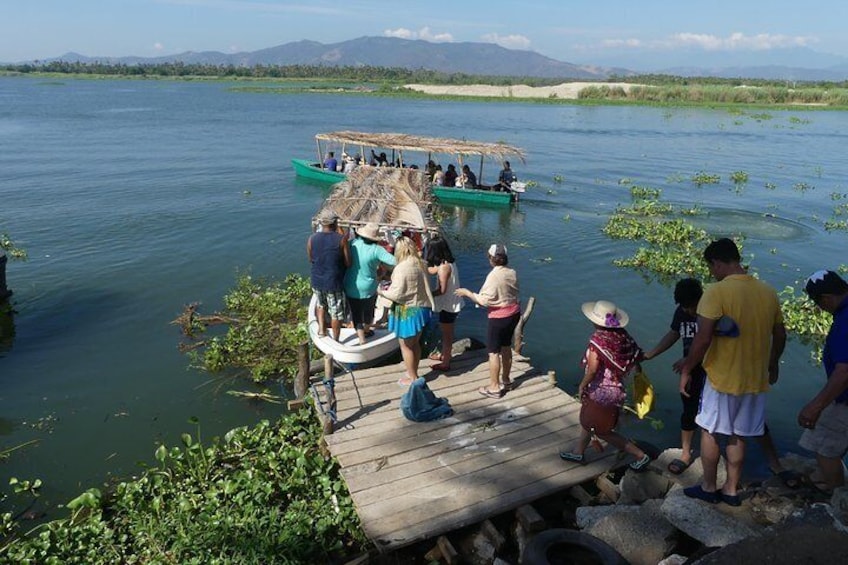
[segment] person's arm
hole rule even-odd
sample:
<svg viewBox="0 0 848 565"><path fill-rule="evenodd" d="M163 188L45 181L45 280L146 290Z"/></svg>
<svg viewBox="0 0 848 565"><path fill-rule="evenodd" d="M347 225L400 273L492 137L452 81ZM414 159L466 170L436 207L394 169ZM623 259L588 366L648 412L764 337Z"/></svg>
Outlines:
<svg viewBox="0 0 848 565"><path fill-rule="evenodd" d="M698 331L693 340L689 353L681 367L681 374L679 390L684 396L689 397L687 389L691 376L691 372L696 366L702 362L705 355L711 344L713 338L713 334L717 320L698 315Z"/></svg>
<svg viewBox="0 0 848 565"><path fill-rule="evenodd" d="M779 361L785 347L787 336L786 330L783 322L773 325L772 334L772 342L768 368L769 376L769 383L773 385L777 383L779 376Z"/></svg>
<svg viewBox="0 0 848 565"><path fill-rule="evenodd" d="M589 348L586 355L586 365L584 371L584 375L578 386L578 399L582 399L585 394L585 389L592 380L598 369L599 363L597 352L593 349Z"/></svg>
<svg viewBox="0 0 848 565"><path fill-rule="evenodd" d="M313 262L312 252L311 243L312 237L310 236L307 240L307 244L306 244L308 260L311 262L309 263Z"/></svg>
<svg viewBox="0 0 848 565"><path fill-rule="evenodd" d="M828 406L841 394L848 388L848 363L837 363L834 368L825 385L816 396L803 407L798 415L797 421L803 428L813 429L823 410Z"/></svg>
<svg viewBox="0 0 848 565"><path fill-rule="evenodd" d="M680 339L679 332L669 330L661 339L659 343L655 347L644 354L643 359L645 360L649 360L665 352Z"/></svg>
<svg viewBox="0 0 848 565"><path fill-rule="evenodd" d="M437 267L437 278L438 286L433 292L434 296L442 295L446 292L452 268L449 263L443 263Z"/></svg>

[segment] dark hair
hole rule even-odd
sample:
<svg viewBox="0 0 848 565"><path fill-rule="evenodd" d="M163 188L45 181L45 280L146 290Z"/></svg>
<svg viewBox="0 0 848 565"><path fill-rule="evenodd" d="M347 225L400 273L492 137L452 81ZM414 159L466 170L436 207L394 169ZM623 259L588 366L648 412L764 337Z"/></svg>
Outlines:
<svg viewBox="0 0 848 565"><path fill-rule="evenodd" d="M807 279L805 290L808 295L813 301L817 301L822 295L827 294L839 296L848 293L848 283L843 279L834 271L818 271Z"/></svg>
<svg viewBox="0 0 848 565"><path fill-rule="evenodd" d="M490 256L490 260L493 265L498 266L508 266L508 256L504 254L494 254L496 255Z"/></svg>
<svg viewBox="0 0 848 565"><path fill-rule="evenodd" d="M674 302L685 308L696 306L703 294L703 289L701 283L697 279L691 278L684 278L677 282L674 291Z"/></svg>
<svg viewBox="0 0 848 565"><path fill-rule="evenodd" d="M703 255L706 262L711 263L716 260L725 263L741 262L741 257L737 246L734 241L728 238L721 238L710 243L704 251Z"/></svg>
<svg viewBox="0 0 848 565"><path fill-rule="evenodd" d="M442 264L443 262L454 263L455 259L446 240L440 236L435 236L427 245L425 260L428 266L433 267Z"/></svg>

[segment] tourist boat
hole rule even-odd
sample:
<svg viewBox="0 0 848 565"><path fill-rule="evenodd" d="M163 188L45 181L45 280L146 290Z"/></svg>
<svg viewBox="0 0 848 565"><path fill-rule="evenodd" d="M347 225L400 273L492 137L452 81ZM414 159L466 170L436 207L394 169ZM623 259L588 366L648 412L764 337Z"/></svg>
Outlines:
<svg viewBox="0 0 848 565"><path fill-rule="evenodd" d="M505 161L514 158L524 163L524 154L521 149L502 143L492 143L394 133L376 133L341 131L315 135L319 160L315 161L304 159L292 159L292 165L297 175L306 178L331 183L341 182L346 176L345 172L323 169L322 159L331 146L339 150L334 152L339 158L340 168L344 168L345 158L355 161L358 155L360 163L356 168L369 165L362 164L376 149L392 151L386 156L390 163L406 164L404 152L426 154L423 165L441 155L455 156L458 170L473 157L479 157L479 166L476 172L479 188L432 186L431 190L440 203L482 205L506 205L517 200L526 188L526 183L514 182L507 191L493 190L494 184L486 184L483 179L483 164L487 157L499 162L499 171Z"/></svg>
<svg viewBox="0 0 848 565"><path fill-rule="evenodd" d="M335 214L339 219L339 227L355 229L371 222L377 223L389 243L400 234L408 235L421 246L440 231L432 216L433 196L425 175L413 169L386 167L358 167L337 184L312 221L313 230L320 229L319 216L326 211ZM308 329L311 342L323 353L332 355L334 360L343 364L365 366L377 364L399 350L399 343L395 333L383 327L374 327L374 335L368 338L364 345L360 345L354 328L343 326L339 340L318 334L314 297L308 308ZM378 298L375 320L381 319L383 308L390 306Z"/></svg>

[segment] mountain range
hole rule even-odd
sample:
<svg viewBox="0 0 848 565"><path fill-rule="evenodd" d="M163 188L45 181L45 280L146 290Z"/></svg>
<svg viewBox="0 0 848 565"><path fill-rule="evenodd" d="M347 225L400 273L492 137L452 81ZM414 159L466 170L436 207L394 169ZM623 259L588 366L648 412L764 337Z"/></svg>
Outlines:
<svg viewBox="0 0 848 565"><path fill-rule="evenodd" d="M710 58L678 53L678 58L665 60L668 66L649 68L632 59L633 67L616 66L612 60L595 65L570 63L556 60L533 51L507 49L491 43L471 42L438 43L387 37L361 37L356 39L330 44L304 40L250 52L227 54L214 51L196 52L190 51L173 55L149 58L137 57L90 57L74 53L68 53L54 59L72 62L95 62L132 65L181 62L189 64L249 66L264 65L304 65L367 66L433 70L446 73L463 73L475 75L514 76L587 80L604 80L613 75L625 77L649 72L682 76L738 77L806 81L842 81L848 79L848 58L814 52L804 48L789 48L758 56L734 57L714 55Z"/></svg>

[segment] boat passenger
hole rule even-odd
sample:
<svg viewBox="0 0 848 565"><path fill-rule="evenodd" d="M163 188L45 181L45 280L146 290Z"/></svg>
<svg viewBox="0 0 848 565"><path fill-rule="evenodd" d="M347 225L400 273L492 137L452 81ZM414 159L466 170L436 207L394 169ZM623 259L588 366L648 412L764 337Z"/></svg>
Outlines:
<svg viewBox="0 0 848 565"><path fill-rule="evenodd" d="M511 184L519 179L517 177L511 168L509 161L504 161L504 167L499 174L498 182L495 186L495 189L499 191L506 191L510 190Z"/></svg>
<svg viewBox="0 0 848 565"><path fill-rule="evenodd" d="M388 166L389 162L386 153L382 151L378 156L372 148L371 153L371 157L370 166Z"/></svg>
<svg viewBox="0 0 848 565"><path fill-rule="evenodd" d="M455 291L455 295L467 298L488 309L487 345L490 383L478 389L479 394L492 398L500 398L513 387L510 375L512 360L512 337L520 318L519 286L515 270L508 267L508 258L506 245L492 244L488 250L488 259L492 268L479 292L475 293L465 288L460 288Z"/></svg>
<svg viewBox="0 0 848 565"><path fill-rule="evenodd" d="M443 186L444 180L444 172L441 165L436 165L433 176L432 184L436 186Z"/></svg>
<svg viewBox="0 0 848 565"><path fill-rule="evenodd" d="M316 316L318 323L318 336L327 336L325 315L329 315L331 322L332 338L339 341L342 323L346 316L346 299L343 286L344 270L351 265L347 240L338 225L338 218L333 212L323 211L319 217L321 230L311 235L307 242L307 253L311 266L310 280L312 289L317 301Z"/></svg>
<svg viewBox="0 0 848 565"><path fill-rule="evenodd" d="M337 171L338 163L334 156L334 151L329 151L323 164L325 169L335 172Z"/></svg>
<svg viewBox="0 0 848 565"><path fill-rule="evenodd" d="M458 176L455 165L453 164L449 164L447 170L444 174L444 177L442 186L451 187L455 187Z"/></svg>
<svg viewBox="0 0 848 565"><path fill-rule="evenodd" d="M450 370L455 321L462 306L462 298L455 294L455 290L460 287L458 271L454 257L446 240L440 236L436 236L427 244L426 253L426 260L428 267L428 273L437 277L437 284L433 293L435 305L434 313L438 313L442 336L441 351L432 353L429 358L440 362L431 366L434 371L446 371Z"/></svg>
<svg viewBox="0 0 848 565"><path fill-rule="evenodd" d="M395 257L380 245L381 236L378 223L372 222L355 231L357 236L350 244L351 265L346 271L344 279L344 287L351 312L351 316L359 341L359 345L365 345L367 337L372 336L374 332L372 328L377 297L378 277L378 272L381 266L393 267L396 263Z"/></svg>
<svg viewBox="0 0 848 565"><path fill-rule="evenodd" d="M397 264L392 273L390 287L384 290L378 288L377 293L392 302L388 323L389 330L395 332L398 337L406 374L397 381L400 386L408 386L418 378L418 371L421 355L420 337L430 318L434 304L426 271L426 267L413 240L406 236L402 236L397 239L395 247L395 257Z"/></svg>
<svg viewBox="0 0 848 565"><path fill-rule="evenodd" d="M477 188L477 180L476 176L470 168L469 165L466 164L462 166L462 173L459 180L459 186L466 188Z"/></svg>
<svg viewBox="0 0 848 565"><path fill-rule="evenodd" d="M346 174L350 173L355 169L357 165L356 160L349 155L343 152L343 159L344 163L342 172Z"/></svg>
<svg viewBox="0 0 848 565"><path fill-rule="evenodd" d="M428 161L425 171L431 183L433 182L433 178L435 174L437 166L435 162L432 159Z"/></svg>

